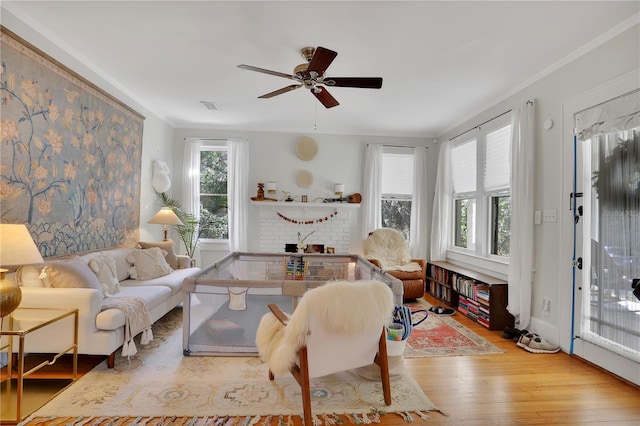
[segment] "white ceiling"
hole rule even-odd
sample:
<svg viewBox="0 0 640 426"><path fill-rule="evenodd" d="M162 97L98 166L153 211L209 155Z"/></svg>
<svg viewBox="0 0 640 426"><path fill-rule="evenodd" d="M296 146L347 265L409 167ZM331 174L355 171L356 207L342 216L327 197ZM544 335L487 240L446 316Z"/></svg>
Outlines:
<svg viewBox="0 0 640 426"><path fill-rule="evenodd" d="M638 21L639 1L629 1L438 2L426 1L277 2L165 1L2 1L3 12L10 12L100 74L109 76L112 83L135 101L175 127L186 127L307 132L331 133L436 137L539 77L616 27L626 27ZM333 88L329 91L341 104L333 109L326 109L304 88L266 100L256 97L293 83L287 79L240 69L236 65L246 64L286 73L304 61L298 51L304 46L322 46L339 52L327 72L327 76L383 76L382 90ZM220 110L210 112L199 103L213 100Z"/></svg>

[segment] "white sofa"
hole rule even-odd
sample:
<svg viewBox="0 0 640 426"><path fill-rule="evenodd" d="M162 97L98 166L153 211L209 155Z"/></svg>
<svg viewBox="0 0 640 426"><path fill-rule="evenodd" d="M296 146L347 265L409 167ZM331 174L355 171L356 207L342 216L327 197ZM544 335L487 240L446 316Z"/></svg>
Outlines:
<svg viewBox="0 0 640 426"><path fill-rule="evenodd" d="M22 299L20 307L31 308L79 309L78 342L78 354L107 355L108 367L113 368L116 351L123 345L125 337L125 314L119 309L100 309L104 297L136 297L145 301L151 321L155 322L183 301L182 286L184 279L198 272L199 268L189 267L190 261L186 256L174 256L177 267L165 275L157 278L143 280L130 278L130 272L133 265L127 258L137 247L127 247L94 252L71 259L55 260L47 263L77 262L80 260L89 265L89 261L97 256L106 254L114 259L119 291L105 296L105 292L95 288L62 288L46 287L46 278L40 279L42 266L21 272L21 276L16 277L22 288ZM25 341L25 352L40 353L55 353L68 346L70 341L63 336L71 336L72 316L66 321L61 321L36 332Z"/></svg>

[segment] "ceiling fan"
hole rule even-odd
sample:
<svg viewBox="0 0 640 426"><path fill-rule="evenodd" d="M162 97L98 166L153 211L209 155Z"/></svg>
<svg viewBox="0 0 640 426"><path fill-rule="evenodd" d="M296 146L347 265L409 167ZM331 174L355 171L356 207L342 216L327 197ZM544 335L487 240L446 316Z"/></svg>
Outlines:
<svg viewBox="0 0 640 426"><path fill-rule="evenodd" d="M321 47L305 47L300 50L301 55L307 62L294 67L293 75L242 64L237 66L240 68L286 78L296 81L297 83L263 95L258 98L269 98L303 87L310 90L313 95L327 108L331 108L340 104L328 91L324 86L380 89L382 85L382 77L325 77L325 72L337 55L337 52Z"/></svg>

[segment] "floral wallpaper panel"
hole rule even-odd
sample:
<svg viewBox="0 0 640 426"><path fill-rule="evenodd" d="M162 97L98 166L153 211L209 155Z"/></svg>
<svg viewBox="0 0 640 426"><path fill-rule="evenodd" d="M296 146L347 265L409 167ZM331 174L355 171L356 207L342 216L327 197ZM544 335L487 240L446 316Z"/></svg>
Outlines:
<svg viewBox="0 0 640 426"><path fill-rule="evenodd" d="M63 255L133 243L138 240L143 117L2 27L0 35L0 222L5 223L25 223L44 257Z"/></svg>

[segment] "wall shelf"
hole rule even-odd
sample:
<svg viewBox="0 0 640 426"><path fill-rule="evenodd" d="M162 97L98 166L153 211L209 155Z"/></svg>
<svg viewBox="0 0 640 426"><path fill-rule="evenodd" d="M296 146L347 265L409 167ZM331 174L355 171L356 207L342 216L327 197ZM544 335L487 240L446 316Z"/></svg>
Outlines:
<svg viewBox="0 0 640 426"><path fill-rule="evenodd" d="M334 202L330 203L312 202L290 202L280 201L276 202L270 201L253 201L252 199L251 204L257 206L261 208L268 207L279 209L284 208L282 207L313 208L359 208L361 204L357 203L342 203Z"/></svg>

